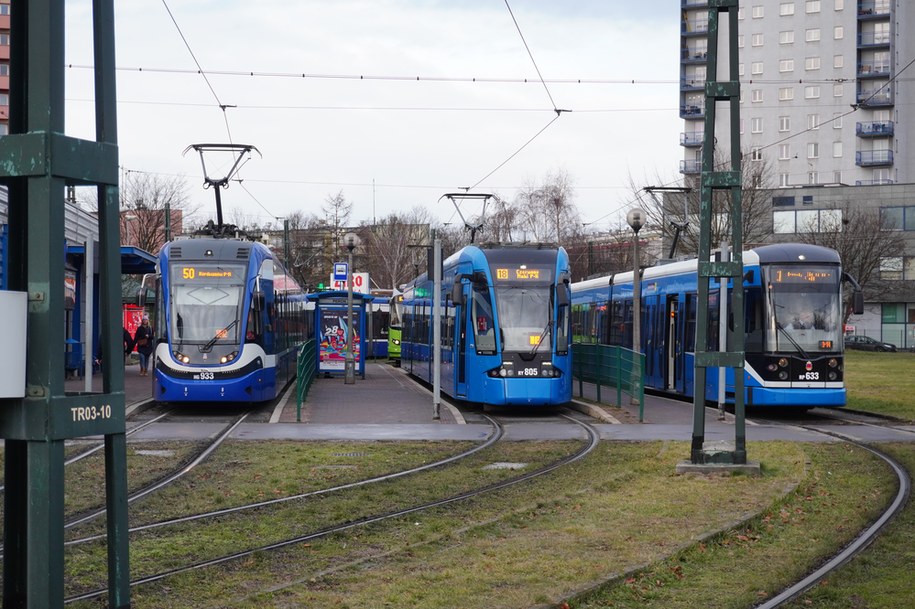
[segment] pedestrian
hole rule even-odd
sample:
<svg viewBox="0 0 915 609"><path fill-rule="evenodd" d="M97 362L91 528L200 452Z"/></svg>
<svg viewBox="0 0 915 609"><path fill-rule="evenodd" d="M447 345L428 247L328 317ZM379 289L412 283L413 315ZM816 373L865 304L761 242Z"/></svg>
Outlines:
<svg viewBox="0 0 915 609"><path fill-rule="evenodd" d="M124 351L125 365L128 361L129 355L133 349L134 343L129 331L126 327L122 327L123 332L123 336L122 338Z"/></svg>
<svg viewBox="0 0 915 609"><path fill-rule="evenodd" d="M133 345L135 345L139 356L140 376L147 376L149 359L153 349L153 344L154 338L148 315L144 315L141 324L137 329L133 339Z"/></svg>

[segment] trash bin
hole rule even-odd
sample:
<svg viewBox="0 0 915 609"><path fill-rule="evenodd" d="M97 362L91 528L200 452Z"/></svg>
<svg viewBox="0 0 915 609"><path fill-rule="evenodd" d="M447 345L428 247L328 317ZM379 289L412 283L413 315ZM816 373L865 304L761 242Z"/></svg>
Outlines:
<svg viewBox="0 0 915 609"><path fill-rule="evenodd" d="M83 366L83 343L72 338L66 340L65 365L65 371L68 376L75 376L81 373Z"/></svg>

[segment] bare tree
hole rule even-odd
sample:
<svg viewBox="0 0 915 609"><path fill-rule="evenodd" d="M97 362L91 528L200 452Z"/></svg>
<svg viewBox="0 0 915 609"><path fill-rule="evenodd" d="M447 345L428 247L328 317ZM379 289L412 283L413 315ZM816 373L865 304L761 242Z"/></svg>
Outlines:
<svg viewBox="0 0 915 609"><path fill-rule="evenodd" d="M561 245L581 233L581 223L580 214L574 202L574 191L571 178L566 172L561 170L547 175L540 185L529 184L520 189L515 198L515 207L517 211L518 227L524 234L527 240L545 242L555 242Z"/></svg>
<svg viewBox="0 0 915 609"><path fill-rule="evenodd" d="M149 173L131 171L126 173L120 187L120 227L122 243L132 245L153 253L158 252L165 242L166 238L165 229L167 215L173 237L181 233L184 218L195 213L197 209L190 207L184 179L179 177L167 177Z"/></svg>
<svg viewBox="0 0 915 609"><path fill-rule="evenodd" d="M834 215L819 213L819 226L807 225L797 227L799 241L831 248L839 253L844 270L855 278L864 289L866 301L881 301L892 300L894 292L904 290L903 282L886 280L881 277L881 264L888 259L898 258L903 255L905 242L897 226L888 225L881 217L878 210L862 208L847 204ZM851 312L851 291L847 290L845 296L843 324L847 322ZM899 300L905 301L906 295L900 293L895 296Z"/></svg>
<svg viewBox="0 0 915 609"><path fill-rule="evenodd" d="M685 175L683 192L674 193L661 191L651 194L630 175L629 180L630 188L640 202L648 217L647 226L661 231L666 250L673 241L680 225L680 231L676 255L696 256L699 244L700 176ZM745 248L766 241L771 232L771 196L779 194L774 188L774 173L769 157L765 156L760 160L749 160L749 155L745 154L741 167L742 188L741 193L742 224L741 237ZM724 241L731 242L731 222L734 202L730 189L714 190L712 201L710 236L712 248ZM716 158L716 167L728 167L729 160ZM657 179L656 183L663 184L663 180Z"/></svg>
<svg viewBox="0 0 915 609"><path fill-rule="evenodd" d="M415 207L411 210L402 214L395 212L380 220L376 224L363 227L364 241L365 267L374 283L381 287L393 289L410 280L415 272L413 261L418 255L422 260L422 267L419 271L425 270L426 251L418 248L429 245L429 229L431 221L431 214L426 208Z"/></svg>

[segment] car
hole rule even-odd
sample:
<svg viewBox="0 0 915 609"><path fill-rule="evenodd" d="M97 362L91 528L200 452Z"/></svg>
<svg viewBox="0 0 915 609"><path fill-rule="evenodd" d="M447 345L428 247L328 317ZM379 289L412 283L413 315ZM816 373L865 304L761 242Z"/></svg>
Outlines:
<svg viewBox="0 0 915 609"><path fill-rule="evenodd" d="M898 349L895 345L874 339L870 337L862 335L850 335L844 337L845 349L851 349L882 352L894 352Z"/></svg>

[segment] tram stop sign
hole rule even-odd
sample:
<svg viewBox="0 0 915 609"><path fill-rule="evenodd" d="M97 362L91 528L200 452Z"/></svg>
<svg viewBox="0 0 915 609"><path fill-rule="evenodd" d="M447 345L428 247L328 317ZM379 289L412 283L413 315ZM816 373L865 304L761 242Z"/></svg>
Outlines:
<svg viewBox="0 0 915 609"><path fill-rule="evenodd" d="M348 271L348 267L347 263L343 262L335 262L333 268L332 281L341 281L346 282L347 278Z"/></svg>

